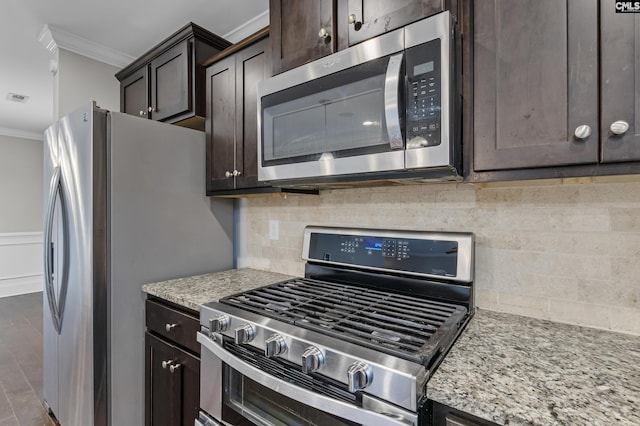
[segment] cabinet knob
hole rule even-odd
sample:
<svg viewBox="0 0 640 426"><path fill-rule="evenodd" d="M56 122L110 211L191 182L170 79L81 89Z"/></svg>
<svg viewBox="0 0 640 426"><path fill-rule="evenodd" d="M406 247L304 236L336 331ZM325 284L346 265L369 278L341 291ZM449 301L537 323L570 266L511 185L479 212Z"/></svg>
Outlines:
<svg viewBox="0 0 640 426"><path fill-rule="evenodd" d="M154 112L155 110L153 107L149 106L148 108L148 112Z"/></svg>
<svg viewBox="0 0 640 426"><path fill-rule="evenodd" d="M174 328L179 324L171 324L167 323L166 325L165 323L165 328L166 332L171 332L173 328Z"/></svg>
<svg viewBox="0 0 640 426"><path fill-rule="evenodd" d="M588 138L591 134L591 127L588 125L580 125L575 129L574 136L578 139L584 140L584 139Z"/></svg>
<svg viewBox="0 0 640 426"><path fill-rule="evenodd" d="M144 116L145 114L145 113L142 109L139 113L140 116Z"/></svg>
<svg viewBox="0 0 640 426"><path fill-rule="evenodd" d="M236 177L241 175L241 172L237 170L234 170L232 174L235 178Z"/></svg>
<svg viewBox="0 0 640 426"><path fill-rule="evenodd" d="M164 362L163 360L161 364L163 369L167 369L166 368L171 366L172 365L174 361L172 360L165 360Z"/></svg>
<svg viewBox="0 0 640 426"><path fill-rule="evenodd" d="M232 177L232 173L230 171L226 171L225 173L225 177L228 178Z"/></svg>
<svg viewBox="0 0 640 426"><path fill-rule="evenodd" d="M324 27L320 29L318 34L321 39L327 44L331 42L331 36L327 30Z"/></svg>
<svg viewBox="0 0 640 426"><path fill-rule="evenodd" d="M362 22L361 22L357 20L357 16L354 14L350 14L348 17L348 23L354 25L354 29L355 31L359 31L360 30L362 26Z"/></svg>
<svg viewBox="0 0 640 426"><path fill-rule="evenodd" d="M610 125L610 132L616 135L621 135L627 132L629 128L629 123L623 120L619 120L614 122Z"/></svg>
<svg viewBox="0 0 640 426"><path fill-rule="evenodd" d="M182 364L177 363L179 364L171 364L169 367L170 372L173 373L182 366L180 365Z"/></svg>

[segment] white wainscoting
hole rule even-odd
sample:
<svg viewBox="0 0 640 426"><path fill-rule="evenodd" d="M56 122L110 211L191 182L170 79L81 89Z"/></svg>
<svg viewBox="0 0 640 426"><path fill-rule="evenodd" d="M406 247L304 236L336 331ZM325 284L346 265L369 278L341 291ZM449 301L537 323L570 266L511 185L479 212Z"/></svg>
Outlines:
<svg viewBox="0 0 640 426"><path fill-rule="evenodd" d="M41 291L43 287L43 234L39 232L23 232L19 233L0 233L0 297L4 297Z"/></svg>

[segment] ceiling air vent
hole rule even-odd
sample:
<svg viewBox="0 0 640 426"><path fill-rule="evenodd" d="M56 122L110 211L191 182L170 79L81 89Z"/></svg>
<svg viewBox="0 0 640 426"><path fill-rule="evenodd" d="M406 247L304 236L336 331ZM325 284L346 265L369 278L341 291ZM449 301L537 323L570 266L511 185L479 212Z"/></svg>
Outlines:
<svg viewBox="0 0 640 426"><path fill-rule="evenodd" d="M29 96L23 95L18 94L9 92L10 93L7 93L6 99L12 101L21 103L25 103L29 100Z"/></svg>

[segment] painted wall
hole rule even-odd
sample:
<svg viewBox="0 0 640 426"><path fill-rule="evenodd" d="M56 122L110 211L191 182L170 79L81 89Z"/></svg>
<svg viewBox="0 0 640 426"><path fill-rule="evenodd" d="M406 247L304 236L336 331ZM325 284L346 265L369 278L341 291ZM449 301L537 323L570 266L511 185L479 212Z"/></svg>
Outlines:
<svg viewBox="0 0 640 426"><path fill-rule="evenodd" d="M61 118L81 105L91 100L95 100L99 106L105 109L116 111L120 111L120 100L119 83L115 77L118 68L63 49L57 49L58 70L54 80L54 119Z"/></svg>
<svg viewBox="0 0 640 426"><path fill-rule="evenodd" d="M42 141L0 135L0 233L25 232L41 232L43 225L42 213L43 207L43 145Z"/></svg>
<svg viewBox="0 0 640 426"><path fill-rule="evenodd" d="M0 135L0 297L42 290L42 261L43 195L43 141Z"/></svg>
<svg viewBox="0 0 640 426"><path fill-rule="evenodd" d="M238 267L251 267L296 275L304 275L304 263L301 258L303 228L308 224L343 226L474 232L476 236L476 305L481 308L630 333L640 335L640 181L621 182L610 178L575 180L565 182L549 181L480 187L467 184L434 184L322 191L319 196L256 197L242 200L238 205L239 234ZM269 238L269 221L278 221L279 240Z"/></svg>

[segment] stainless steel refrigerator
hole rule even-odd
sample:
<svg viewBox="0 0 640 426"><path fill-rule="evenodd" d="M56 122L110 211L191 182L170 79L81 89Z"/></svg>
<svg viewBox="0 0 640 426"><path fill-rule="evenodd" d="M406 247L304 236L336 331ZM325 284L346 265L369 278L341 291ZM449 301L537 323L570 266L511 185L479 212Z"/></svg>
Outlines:
<svg viewBox="0 0 640 426"><path fill-rule="evenodd" d="M202 132L104 110L91 101L46 129L44 143L44 190L45 194L44 249L44 403L63 426L142 426L144 419L144 297L141 287L144 283L232 268L233 207L230 200L209 199L205 195L205 140Z"/></svg>

